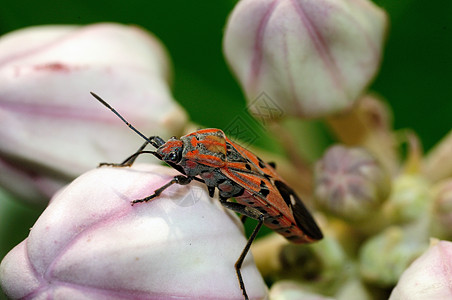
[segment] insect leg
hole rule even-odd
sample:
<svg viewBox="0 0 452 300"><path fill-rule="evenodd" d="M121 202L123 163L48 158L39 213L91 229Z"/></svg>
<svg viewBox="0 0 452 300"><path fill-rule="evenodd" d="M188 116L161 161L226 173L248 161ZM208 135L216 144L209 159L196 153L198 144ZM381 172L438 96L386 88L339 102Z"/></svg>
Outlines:
<svg viewBox="0 0 452 300"><path fill-rule="evenodd" d="M146 146L151 143L156 149L165 143L163 139L157 136L150 136L149 139L144 142L137 151L124 160L123 162L119 163L101 163L100 162L99 167L104 166L123 167L127 167L131 166L139 155L146 153L156 155L156 153L152 151L143 151ZM157 156L157 158L159 158L160 159L161 158Z"/></svg>
<svg viewBox="0 0 452 300"><path fill-rule="evenodd" d="M142 199L138 199L131 201L131 205L142 202L146 202L154 198L159 196L163 191L169 187L174 184L187 185L195 178L181 175L177 175L169 182L156 190L155 190L153 194Z"/></svg>
<svg viewBox="0 0 452 300"><path fill-rule="evenodd" d="M213 186L207 186L209 195L212 199L214 197L215 189L215 187Z"/></svg>
<svg viewBox="0 0 452 300"><path fill-rule="evenodd" d="M235 264L235 268L241 290L245 299L249 299L247 295L246 290L241 273L241 268L244 260L249 250L252 243L256 237L259 231L263 224L265 218L264 214L260 212L256 209L234 202L230 202L223 198L220 198L220 201L223 206L236 212L242 214L242 217L250 217L259 221L249 238L246 245Z"/></svg>
<svg viewBox="0 0 452 300"><path fill-rule="evenodd" d="M241 267L246 256L249 251L251 245L258 233L263 224L264 220L264 218L262 214L258 220L258 223L250 236L246 245L237 261L236 260L235 267L236 273L238 278L241 289L242 289L243 295L247 300L248 298L245 287L242 277L241 272Z"/></svg>

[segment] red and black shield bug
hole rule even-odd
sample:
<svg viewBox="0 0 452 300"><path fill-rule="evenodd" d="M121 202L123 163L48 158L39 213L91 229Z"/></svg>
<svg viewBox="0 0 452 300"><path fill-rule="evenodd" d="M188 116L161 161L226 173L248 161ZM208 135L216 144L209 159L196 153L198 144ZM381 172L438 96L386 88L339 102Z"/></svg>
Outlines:
<svg viewBox="0 0 452 300"><path fill-rule="evenodd" d="M219 190L219 198L222 205L244 216L258 220L258 223L236 263L235 268L241 290L245 299L248 298L240 269L252 243L263 224L275 231L294 243L309 243L322 239L323 235L312 216L296 194L276 172L273 165L265 162L249 151L228 139L220 129L202 129L178 138L173 137L166 142L161 138L157 136L146 137L128 122L113 108L96 94L91 93L94 97L113 112L128 126L145 140L144 144L133 154L121 163L117 164L101 164L121 167L132 165L138 155L147 153L153 155L178 171L182 174L174 177L171 181L158 189L151 195L145 198L132 201L132 205L141 202L146 202L160 195L165 189L174 184L186 185L195 180L206 184L210 197L214 196L215 189ZM157 151L148 151L143 149L149 144L155 147ZM235 203L228 200L235 197Z"/></svg>

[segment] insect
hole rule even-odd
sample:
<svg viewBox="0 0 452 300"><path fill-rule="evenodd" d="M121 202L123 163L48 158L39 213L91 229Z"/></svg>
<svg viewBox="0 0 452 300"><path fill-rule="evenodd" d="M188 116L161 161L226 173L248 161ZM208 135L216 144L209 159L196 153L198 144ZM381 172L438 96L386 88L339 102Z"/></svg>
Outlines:
<svg viewBox="0 0 452 300"><path fill-rule="evenodd" d="M128 122L113 108L96 94L91 93L95 98L115 114L134 131L145 140L144 144L133 154L119 164L100 164L116 166L131 166L137 157L142 154L151 154L163 161L181 173L150 195L142 199L133 200L131 204L146 202L158 196L166 189L174 184L186 185L194 180L204 183L207 187L210 197L214 196L215 189L219 191L219 200L223 206L242 215L244 219L248 217L258 220L257 225L250 236L246 245L235 264L235 269L244 298L248 299L241 273L241 267L253 241L262 226L265 225L294 243L309 243L322 239L323 235L312 216L296 194L275 171L274 164L265 162L254 154L226 137L222 130L216 129L202 129L178 138L173 137L166 141L157 136L146 137L132 125ZM144 150L148 143L155 147L155 151ZM229 200L235 197L235 202Z"/></svg>

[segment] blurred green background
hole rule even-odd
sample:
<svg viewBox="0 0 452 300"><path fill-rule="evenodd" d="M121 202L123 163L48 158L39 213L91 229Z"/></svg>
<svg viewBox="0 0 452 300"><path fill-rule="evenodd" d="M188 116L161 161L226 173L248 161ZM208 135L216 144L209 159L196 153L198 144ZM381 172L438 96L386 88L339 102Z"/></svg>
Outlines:
<svg viewBox="0 0 452 300"><path fill-rule="evenodd" d="M166 46L173 61L174 73L173 91L176 99L185 107L193 121L206 127L225 128L238 112L245 118L251 120L245 109L246 104L240 89L227 67L222 54L222 36L226 18L237 1L230 0L218 1L205 0L193 1L149 1L145 0L123 1L52 1L48 0L34 1L7 1L2 2L0 13L0 35L27 26L46 24L85 24L109 21L140 25L157 35ZM387 100L394 112L394 125L396 129L410 128L419 134L426 151L451 129L452 101L452 1L436 1L431 3L420 0L378 0L374 1L388 11L391 23L381 71L371 87ZM32 209L6 200L0 208L1 226L8 224L8 228L0 228L0 259L14 245L24 239L39 213ZM268 143L265 132L260 132L256 145L272 148ZM4 214L11 209L15 214ZM256 126L256 130L263 130Z"/></svg>

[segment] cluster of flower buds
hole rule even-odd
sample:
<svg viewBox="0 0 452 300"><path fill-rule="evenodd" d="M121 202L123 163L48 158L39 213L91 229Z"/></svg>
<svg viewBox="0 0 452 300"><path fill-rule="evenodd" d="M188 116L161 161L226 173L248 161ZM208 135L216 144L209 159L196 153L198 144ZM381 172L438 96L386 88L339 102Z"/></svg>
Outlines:
<svg viewBox="0 0 452 300"><path fill-rule="evenodd" d="M293 166L305 175L310 163L293 149L300 132L281 121L281 117L290 116L300 119L323 118L341 143L326 150L322 158L312 165L311 178L302 177L305 181L313 183L312 194L306 193L306 188L298 187L322 213L322 226L325 236L318 249L312 244L313 251L294 248L272 238L257 244L254 250L258 265L266 276L273 276L273 280L294 275L303 283L276 283L270 294L279 299L291 299L289 295L309 298L309 291L340 299L362 299L385 298L384 290L393 287L411 263L427 249L430 237L451 238L451 185L452 166L449 159L452 142L452 133L443 142L424 157L419 143L413 133L407 133L408 155L402 160L398 147L401 141L397 140L391 124L392 118L388 105L378 96L365 90L379 68L387 21L385 13L370 1L302 1L241 0L228 19L223 44L223 50L230 67L237 78L249 103L249 109L261 118L265 115L259 110L270 102L273 110L280 110L279 114L267 114L277 122L268 122L272 126L277 123L279 137L286 149ZM347 277L353 292L347 294L338 286L345 287ZM374 297L370 296L369 285L382 294ZM315 278L315 288L307 278L306 272ZM333 264L338 256L343 258L342 264ZM344 269L354 269L350 274L343 273ZM320 270L311 272L315 263ZM329 276L333 271L337 275L335 279ZM290 131L290 137L284 136L285 131ZM297 273L296 268L306 270ZM404 299L416 299L404 295ZM273 244L274 250L267 250Z"/></svg>
<svg viewBox="0 0 452 300"><path fill-rule="evenodd" d="M100 95L144 133L163 136L180 135L187 122L186 113L170 95L170 64L165 49L155 37L138 27L104 23L87 26L39 26L13 32L0 38L0 187L18 198L29 202L46 203L53 198L24 241L6 255L0 265L0 284L8 298L185 298L243 299L234 268L239 253L230 249L242 249L246 242L237 217L210 200L204 186L194 181L188 186L172 186L151 202L131 207L130 201L148 196L168 182L178 172L156 165L140 165L129 168L102 167L85 173L68 185L71 180L102 162L117 162L133 153L144 141L92 98L90 90ZM294 190L300 191L308 207L318 209L314 214L325 236L321 242L306 246L293 245L275 234L258 241L252 249L256 257L257 269L249 253L241 269L248 296L253 299L311 299L362 300L387 299L389 290L395 286L389 299L450 299L451 241L435 241L429 246L430 238L452 239L452 165L450 157L452 133L424 157L415 135L407 133L408 155L402 159L397 148L400 144L392 130L390 109L380 98L366 90L380 66L388 19L384 11L369 0L240 0L228 18L223 41L224 56L243 90L251 111L272 120L265 125L284 127L283 116L301 120L321 118L338 139L338 144L326 150L318 162L310 161L295 150L296 140L305 133L294 126L277 134L289 157L278 168L279 174L299 174L287 179ZM275 282L268 292L259 270ZM262 114L262 107L279 113ZM305 146L318 149L318 143Z"/></svg>

